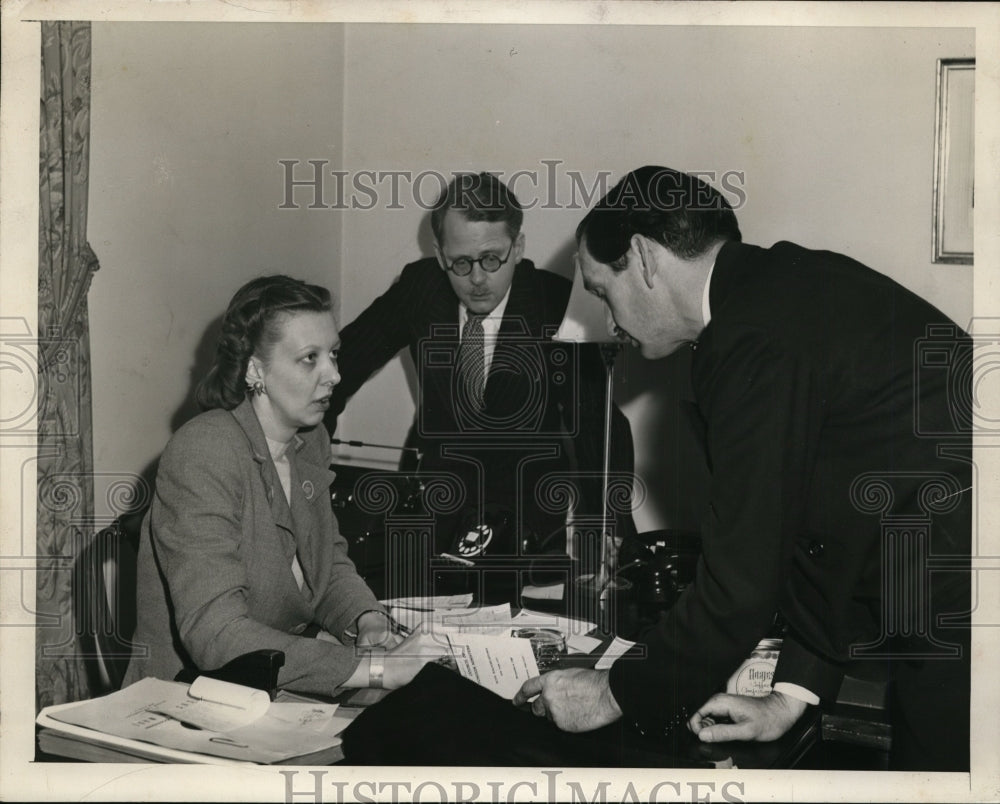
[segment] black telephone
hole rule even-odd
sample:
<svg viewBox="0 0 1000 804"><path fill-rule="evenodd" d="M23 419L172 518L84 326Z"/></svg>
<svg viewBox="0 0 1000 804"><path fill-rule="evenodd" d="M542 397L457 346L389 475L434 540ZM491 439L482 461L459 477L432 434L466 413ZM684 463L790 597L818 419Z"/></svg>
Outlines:
<svg viewBox="0 0 1000 804"><path fill-rule="evenodd" d="M655 619L659 612L668 610L675 604L680 595L694 580L697 562L701 552L701 537L699 532L671 529L662 529L643 533L632 539L625 539L619 552L619 574L631 581L635 589L635 598L641 617Z"/></svg>

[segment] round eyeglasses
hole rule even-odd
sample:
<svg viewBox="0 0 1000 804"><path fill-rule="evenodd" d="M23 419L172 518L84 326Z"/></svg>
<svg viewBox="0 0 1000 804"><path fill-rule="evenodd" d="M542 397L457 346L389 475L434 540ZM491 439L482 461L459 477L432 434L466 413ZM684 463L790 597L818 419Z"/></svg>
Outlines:
<svg viewBox="0 0 1000 804"><path fill-rule="evenodd" d="M507 262L511 253L514 244L512 240L507 252L502 258L494 254L486 254L478 258L474 259L466 257L461 257L452 262L451 265L446 266L449 271L460 277L469 275L472 271L474 266L478 263L486 273L491 273L496 272L501 266Z"/></svg>

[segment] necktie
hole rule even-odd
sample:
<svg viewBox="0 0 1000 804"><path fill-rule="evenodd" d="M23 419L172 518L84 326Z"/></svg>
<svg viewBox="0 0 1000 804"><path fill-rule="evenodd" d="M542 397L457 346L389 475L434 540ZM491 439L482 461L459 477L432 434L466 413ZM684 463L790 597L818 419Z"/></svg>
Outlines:
<svg viewBox="0 0 1000 804"><path fill-rule="evenodd" d="M485 367L485 356L483 323L484 315L470 312L463 329L458 358L458 373L460 400L463 405L471 405L475 410L481 410L484 405Z"/></svg>

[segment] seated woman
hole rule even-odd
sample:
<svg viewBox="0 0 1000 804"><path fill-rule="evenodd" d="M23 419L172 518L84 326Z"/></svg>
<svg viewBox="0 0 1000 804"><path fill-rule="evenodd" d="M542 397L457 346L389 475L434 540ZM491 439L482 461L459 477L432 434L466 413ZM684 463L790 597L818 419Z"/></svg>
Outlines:
<svg viewBox="0 0 1000 804"><path fill-rule="evenodd" d="M266 648L284 651L286 660L278 679L280 688L329 695L339 686L395 688L408 682L431 657L392 634L388 617L354 567L330 507L330 440L322 421L339 376L337 364L338 335L328 290L283 276L251 280L234 295L224 318L214 366L198 387L198 402L206 411L181 427L168 443L159 463L154 500L143 523L138 562L138 619L125 685L147 676L171 679L183 668L216 669L245 652ZM311 638L302 633L317 626L340 641Z"/></svg>

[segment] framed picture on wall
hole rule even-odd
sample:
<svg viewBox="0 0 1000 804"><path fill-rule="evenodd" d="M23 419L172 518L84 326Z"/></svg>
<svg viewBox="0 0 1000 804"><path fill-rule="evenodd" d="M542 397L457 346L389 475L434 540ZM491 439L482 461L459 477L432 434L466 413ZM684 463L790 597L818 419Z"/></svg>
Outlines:
<svg viewBox="0 0 1000 804"><path fill-rule="evenodd" d="M933 226L933 262L949 264L973 264L974 162L974 88L975 60L970 58L956 59L938 59L937 66L936 121Z"/></svg>

